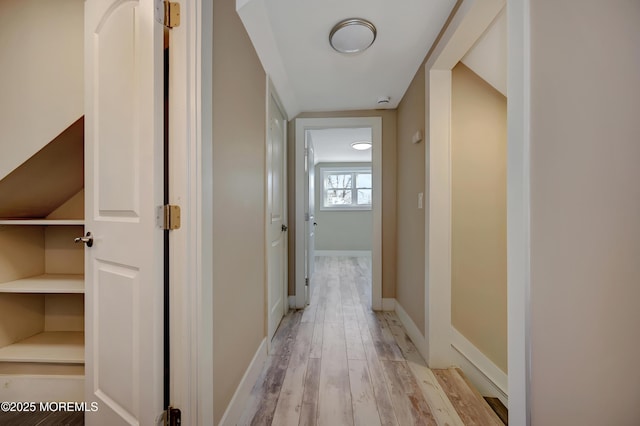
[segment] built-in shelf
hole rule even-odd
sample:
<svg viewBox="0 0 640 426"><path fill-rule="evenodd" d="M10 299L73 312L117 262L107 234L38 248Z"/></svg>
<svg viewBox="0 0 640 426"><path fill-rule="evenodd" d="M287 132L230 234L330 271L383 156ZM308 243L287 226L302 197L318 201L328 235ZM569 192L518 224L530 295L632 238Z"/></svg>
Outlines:
<svg viewBox="0 0 640 426"><path fill-rule="evenodd" d="M51 332L43 332L13 344L0 348L0 362L48 363L84 364L84 332L66 331L53 331Z"/></svg>
<svg viewBox="0 0 640 426"><path fill-rule="evenodd" d="M84 276L81 274L46 274L37 276L13 281L4 283L0 283L0 293L84 293Z"/></svg>
<svg viewBox="0 0 640 426"><path fill-rule="evenodd" d="M67 219L63 220L49 219L0 219L0 225L84 225L84 219Z"/></svg>

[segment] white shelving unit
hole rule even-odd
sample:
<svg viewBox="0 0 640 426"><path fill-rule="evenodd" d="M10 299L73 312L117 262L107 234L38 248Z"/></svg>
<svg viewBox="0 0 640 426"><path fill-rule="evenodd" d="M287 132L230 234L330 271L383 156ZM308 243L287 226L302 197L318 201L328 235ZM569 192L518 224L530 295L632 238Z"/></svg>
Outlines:
<svg viewBox="0 0 640 426"><path fill-rule="evenodd" d="M26 225L37 226L35 225L46 226L54 225L61 226L84 225L84 220L75 220L71 219L67 220L47 219L0 219L0 225Z"/></svg>
<svg viewBox="0 0 640 426"><path fill-rule="evenodd" d="M51 363L84 364L84 332L70 331L51 331L40 333L10 345L0 348L0 362L33 363Z"/></svg>
<svg viewBox="0 0 640 426"><path fill-rule="evenodd" d="M84 270L84 244L74 244L74 238L84 234L84 219L52 219L2 218L0 222L0 259L17 272L9 276L15 279L0 282L0 327L5 333L0 335L0 400L5 401L29 400L34 401L59 400L82 401L84 392L84 293L85 289Z"/></svg>
<svg viewBox="0 0 640 426"><path fill-rule="evenodd" d="M45 274L37 276L8 282L0 284L0 293L39 293L62 294L69 294L84 293L84 276L80 274Z"/></svg>

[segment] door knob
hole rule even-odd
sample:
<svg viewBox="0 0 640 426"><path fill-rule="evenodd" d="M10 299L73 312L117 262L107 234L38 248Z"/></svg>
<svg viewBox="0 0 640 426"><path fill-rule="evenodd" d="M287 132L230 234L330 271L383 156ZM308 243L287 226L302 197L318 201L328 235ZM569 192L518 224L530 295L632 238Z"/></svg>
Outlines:
<svg viewBox="0 0 640 426"><path fill-rule="evenodd" d="M288 228L287 226L283 224L281 227L281 229L284 233L285 232L289 229Z"/></svg>
<svg viewBox="0 0 640 426"><path fill-rule="evenodd" d="M87 247L92 247L93 243L93 237L92 237L90 232L87 232L85 236L75 238L74 241L76 243L82 242L82 243L86 244Z"/></svg>

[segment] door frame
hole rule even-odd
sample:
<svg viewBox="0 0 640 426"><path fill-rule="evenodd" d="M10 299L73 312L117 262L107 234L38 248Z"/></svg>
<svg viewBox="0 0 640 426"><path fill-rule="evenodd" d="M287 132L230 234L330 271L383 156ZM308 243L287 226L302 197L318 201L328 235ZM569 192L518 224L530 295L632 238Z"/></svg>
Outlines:
<svg viewBox="0 0 640 426"><path fill-rule="evenodd" d="M181 25L171 29L170 53L172 57L170 73L175 89L170 97L170 177L170 203L181 206L182 227L171 232L170 260L171 314L170 338L171 342L171 404L181 410L183 424L204 425L213 424L215 406L205 397L213 394L213 270L211 260L213 256L213 194L211 185L213 172L212 137L212 75L213 31L208 19L213 13L212 3L200 0L186 0L181 3Z"/></svg>
<svg viewBox="0 0 640 426"><path fill-rule="evenodd" d="M304 263L305 237L305 206L304 185L306 181L305 170L305 136L306 130L333 128L347 128L370 127L372 131L372 177L373 181L372 206L373 221L372 278L371 305L374 310L382 310L382 166L382 117L372 117L308 118L299 118L295 120L295 153L294 157L295 181L295 277L295 307L301 309L305 307L305 267Z"/></svg>
<svg viewBox="0 0 640 426"><path fill-rule="evenodd" d="M464 0L425 65L426 115L430 146L425 159L428 175L426 184L429 188L429 214L425 217L427 233L425 240L427 257L425 264L425 328L428 345L427 362L431 368L448 368L452 361L451 288L451 70L476 42L505 6L505 0ZM529 137L529 104L530 94L529 63L530 54L529 31L529 0L510 0L507 10L508 30L508 118L507 192L508 346L508 393L510 418L514 424L530 425L529 385L530 381L530 341L529 312L530 250L529 218L530 214Z"/></svg>
<svg viewBox="0 0 640 426"><path fill-rule="evenodd" d="M271 107L270 99L273 97L277 107L285 120L283 127L284 136L283 153L284 157L283 166L283 200L284 204L283 211L283 222L286 226L288 222L288 195L287 184L288 180L287 169L288 125L288 116L269 75L267 73L266 80L265 149L265 190L264 210L265 230L264 237L265 259L265 292L264 296L265 302L265 336L267 336L267 353L271 353L271 339L268 339L269 335L270 313L271 309L269 305L269 279L270 275L269 252L270 245L268 229L271 224L270 212L268 210L268 184L270 164L270 158L267 154L270 135ZM289 309L288 292L288 235L284 235L284 256L282 297L283 297L283 316L287 314Z"/></svg>

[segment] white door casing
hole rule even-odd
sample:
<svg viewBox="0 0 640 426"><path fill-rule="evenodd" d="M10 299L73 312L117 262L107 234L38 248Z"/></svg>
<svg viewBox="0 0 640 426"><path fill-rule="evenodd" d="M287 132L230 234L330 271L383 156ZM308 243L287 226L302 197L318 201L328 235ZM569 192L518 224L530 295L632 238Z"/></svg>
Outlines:
<svg viewBox="0 0 640 426"><path fill-rule="evenodd" d="M315 258L315 232L316 228L315 207L315 158L313 142L308 136L308 131L305 139L305 151L306 173L305 198L307 202L307 212L305 216L306 241L305 248L305 260L307 289L306 294L306 303L309 304L312 291L312 278L314 274Z"/></svg>
<svg viewBox="0 0 640 426"><path fill-rule="evenodd" d="M287 192L286 183L286 132L287 120L279 105L272 87L268 83L267 112L267 213L267 278L268 342L270 342L283 316L288 305L287 296L287 240L286 209Z"/></svg>
<svg viewBox="0 0 640 426"><path fill-rule="evenodd" d="M120 425L155 424L163 409L163 310L162 231L156 224L156 209L162 202L163 79L162 26L154 21L154 6L152 1L87 0L85 4L85 229L93 234L93 247L85 249L86 301L86 400L98 402L98 411L86 415L87 425Z"/></svg>

